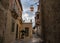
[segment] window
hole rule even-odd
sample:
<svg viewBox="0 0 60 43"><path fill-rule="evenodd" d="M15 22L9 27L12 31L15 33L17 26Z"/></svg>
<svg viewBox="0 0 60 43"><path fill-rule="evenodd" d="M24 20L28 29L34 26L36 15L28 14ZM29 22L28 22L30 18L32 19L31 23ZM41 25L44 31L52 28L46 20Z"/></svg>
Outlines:
<svg viewBox="0 0 60 43"><path fill-rule="evenodd" d="M39 13L37 16L37 19L39 19Z"/></svg>
<svg viewBox="0 0 60 43"><path fill-rule="evenodd" d="M15 23L12 22L12 30L10 31L14 32Z"/></svg>
<svg viewBox="0 0 60 43"><path fill-rule="evenodd" d="M18 25L17 23L16 30L16 40L18 37Z"/></svg>

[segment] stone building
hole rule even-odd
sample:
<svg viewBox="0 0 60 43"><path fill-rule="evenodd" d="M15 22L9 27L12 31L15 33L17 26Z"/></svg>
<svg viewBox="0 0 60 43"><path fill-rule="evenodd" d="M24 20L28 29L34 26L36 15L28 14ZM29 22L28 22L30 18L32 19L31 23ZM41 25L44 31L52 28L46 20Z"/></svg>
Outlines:
<svg viewBox="0 0 60 43"><path fill-rule="evenodd" d="M22 29L22 13L23 9L22 8L21 1L20 0L16 0L16 4L15 8L16 6L16 11L19 17L18 18L17 20L18 24L17 22L18 26L18 33L16 35L18 34L18 38L16 39L20 39L20 29Z"/></svg>
<svg viewBox="0 0 60 43"><path fill-rule="evenodd" d="M1 36L0 42L3 43L1 42L8 43L12 43L16 40L14 39L19 39L19 33L18 29L20 29L22 22L22 6L20 0L0 0L0 38Z"/></svg>
<svg viewBox="0 0 60 43"><path fill-rule="evenodd" d="M40 9L41 6L39 2L37 12L35 14L35 27L37 30L37 35L41 36L41 12L40 11L41 7ZM40 2L40 0L38 1Z"/></svg>
<svg viewBox="0 0 60 43"><path fill-rule="evenodd" d="M7 10L9 6L8 3L9 5L8 0L7 1L5 0L0 0L0 43L3 43L5 38L5 36L6 24L7 18L6 20L7 16Z"/></svg>
<svg viewBox="0 0 60 43"><path fill-rule="evenodd" d="M22 28L21 31L21 39L24 38L25 39L32 38L32 22L23 22ZM23 32L25 33L22 33ZM23 34L25 35L22 35Z"/></svg>
<svg viewBox="0 0 60 43"><path fill-rule="evenodd" d="M35 29L37 29L37 35L41 35L39 34L40 32L40 15L39 17L40 12L37 11L35 14Z"/></svg>
<svg viewBox="0 0 60 43"><path fill-rule="evenodd" d="M60 0L41 0L40 4L41 2L41 8L42 20L42 37L44 41L44 43L60 43Z"/></svg>

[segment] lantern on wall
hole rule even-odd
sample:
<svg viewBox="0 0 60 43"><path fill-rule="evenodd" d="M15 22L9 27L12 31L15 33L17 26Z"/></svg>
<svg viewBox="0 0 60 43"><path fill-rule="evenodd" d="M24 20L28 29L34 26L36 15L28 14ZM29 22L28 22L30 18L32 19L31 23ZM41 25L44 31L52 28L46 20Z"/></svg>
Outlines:
<svg viewBox="0 0 60 43"><path fill-rule="evenodd" d="M32 11L33 13L34 9L33 4L32 6L31 4L30 11Z"/></svg>

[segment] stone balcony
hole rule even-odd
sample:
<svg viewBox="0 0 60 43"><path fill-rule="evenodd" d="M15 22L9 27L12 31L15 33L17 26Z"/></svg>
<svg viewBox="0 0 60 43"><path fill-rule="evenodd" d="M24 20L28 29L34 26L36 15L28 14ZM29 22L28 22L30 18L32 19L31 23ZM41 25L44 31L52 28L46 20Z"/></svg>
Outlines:
<svg viewBox="0 0 60 43"><path fill-rule="evenodd" d="M18 18L18 15L14 9L10 12L12 13L12 17L16 19Z"/></svg>

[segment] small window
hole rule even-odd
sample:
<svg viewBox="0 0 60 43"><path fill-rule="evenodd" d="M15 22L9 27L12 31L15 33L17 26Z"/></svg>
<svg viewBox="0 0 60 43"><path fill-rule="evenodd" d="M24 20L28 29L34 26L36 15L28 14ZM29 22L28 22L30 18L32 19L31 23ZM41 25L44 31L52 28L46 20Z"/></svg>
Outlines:
<svg viewBox="0 0 60 43"><path fill-rule="evenodd" d="M16 40L18 37L18 25L17 23L16 30Z"/></svg>
<svg viewBox="0 0 60 43"><path fill-rule="evenodd" d="M10 31L14 32L15 23L12 23L12 30Z"/></svg>

